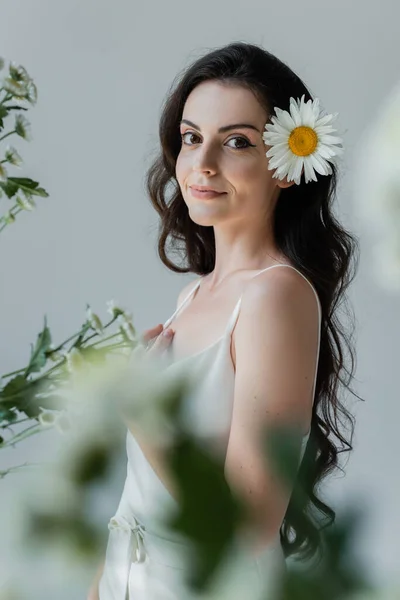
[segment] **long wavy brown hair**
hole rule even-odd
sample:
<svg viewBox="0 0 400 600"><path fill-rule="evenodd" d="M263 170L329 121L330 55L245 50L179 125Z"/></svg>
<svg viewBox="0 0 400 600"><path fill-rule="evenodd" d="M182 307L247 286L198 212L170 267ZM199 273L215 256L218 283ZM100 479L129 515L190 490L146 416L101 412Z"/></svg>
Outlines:
<svg viewBox="0 0 400 600"><path fill-rule="evenodd" d="M339 308L346 308L346 315L352 315L345 292L356 274L359 256L359 243L356 237L344 229L332 212L337 185L337 167L332 165L333 175L317 176L318 180L282 189L273 216L276 245L279 249L313 284L319 296L322 309L321 342L310 437L295 485L302 485L301 504L299 508L298 494L293 494L280 529L281 544L286 557L292 555L304 559L322 555L322 530L335 521L336 513L317 494L322 479L339 467L339 453L352 451L355 419L339 398L339 391L348 390L360 399L350 387L355 367L355 354L352 338L354 326L347 332L338 318ZM289 111L290 97L299 98L304 94L306 101L313 98L303 82L286 64L258 45L236 42L211 51L186 68L178 76L165 100L160 117L159 134L161 149L146 173L145 183L152 205L161 217L158 244L158 253L163 263L173 271L181 273L193 272L199 275L209 274L215 267L215 241L213 227L201 227L191 220L177 181L175 171L177 158L181 148L180 125L185 102L192 90L203 81L214 80L229 85L241 85L252 91L270 117L274 106ZM186 266L179 266L167 255L167 251L184 259ZM349 366L345 365L347 350Z"/></svg>

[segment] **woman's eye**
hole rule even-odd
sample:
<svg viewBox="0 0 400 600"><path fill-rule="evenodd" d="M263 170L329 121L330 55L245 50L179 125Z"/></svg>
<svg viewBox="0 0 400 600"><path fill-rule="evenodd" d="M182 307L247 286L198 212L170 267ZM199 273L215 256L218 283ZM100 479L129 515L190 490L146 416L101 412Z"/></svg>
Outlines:
<svg viewBox="0 0 400 600"><path fill-rule="evenodd" d="M229 139L227 143L232 141L235 140L240 140L245 143L244 147L243 145L238 147L230 146L238 150L244 149L250 146L252 146L245 138L240 136L237 136ZM194 138L199 137L198 135L193 132L186 132L183 134L181 134L181 138L184 144L190 146L194 145L185 141L185 136L196 137Z"/></svg>

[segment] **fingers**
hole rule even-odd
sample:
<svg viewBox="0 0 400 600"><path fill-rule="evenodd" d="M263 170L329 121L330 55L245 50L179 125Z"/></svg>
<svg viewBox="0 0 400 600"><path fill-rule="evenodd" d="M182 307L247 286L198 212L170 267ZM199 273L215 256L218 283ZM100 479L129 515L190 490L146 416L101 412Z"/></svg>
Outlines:
<svg viewBox="0 0 400 600"><path fill-rule="evenodd" d="M148 347L147 352L161 353L168 348L169 344L170 345L174 335L174 331L172 329L168 328L157 336L153 344Z"/></svg>
<svg viewBox="0 0 400 600"><path fill-rule="evenodd" d="M152 339L156 337L161 333L163 329L163 325L159 323L159 325L147 330L142 334L142 342L147 343Z"/></svg>

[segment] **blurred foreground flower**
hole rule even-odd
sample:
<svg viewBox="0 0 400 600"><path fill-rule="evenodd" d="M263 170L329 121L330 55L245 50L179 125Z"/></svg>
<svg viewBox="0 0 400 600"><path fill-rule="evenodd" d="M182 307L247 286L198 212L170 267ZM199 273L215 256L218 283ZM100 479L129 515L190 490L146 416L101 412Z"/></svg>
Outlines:
<svg viewBox="0 0 400 600"><path fill-rule="evenodd" d="M132 351L141 342L131 320L132 316L121 308L114 312L112 318L103 324L98 316L92 311L91 306L87 305L85 322L77 332L55 347L52 343L52 337L46 319L42 330L38 335L36 344L32 345L30 358L27 366L2 376L0 383L0 448L13 447L23 440L53 426L63 432L67 424L66 416L62 413L68 400L71 405L71 396L66 395L73 380L83 373L87 376L91 367L102 366L114 356L129 356ZM122 318L125 328L120 327ZM125 334L128 327L130 335ZM20 431L14 433L16 426ZM22 430L21 423L26 424Z"/></svg>
<svg viewBox="0 0 400 600"><path fill-rule="evenodd" d="M356 159L354 185L354 192L356 213L375 238L375 244L373 248L374 273L377 280L385 289L400 292L400 103L400 82L379 108L379 113L373 122L368 122L368 129L364 133L359 142L355 152Z"/></svg>
<svg viewBox="0 0 400 600"><path fill-rule="evenodd" d="M65 389L66 406L64 414L69 424L57 447L48 451L52 462L38 471L24 474L23 483L2 528L2 543L7 543L9 584L20 600L83 597L71 589L72 584L87 590L99 562L104 558L108 534L107 524L117 505L122 488L121 466L126 467L126 422L132 423L135 431L161 449L178 484L179 511L152 499L148 517L155 524L158 519L162 530L183 535L188 541L187 565L191 567L186 580L198 600L256 600L323 600L351 600L349 593L366 586L362 575L349 553L348 543L349 523L345 528L331 529L325 561L306 572L290 570L280 589L270 587L275 567L273 554L263 560L263 587L257 590L257 575L244 539L238 535L238 528L246 516L245 508L231 492L224 478L223 465L199 443L182 415L182 407L197 379L185 373L165 370L163 361L148 355L139 343L129 355L115 355L107 363L86 365L71 373L69 390ZM287 477L292 472L298 457L293 454L295 443L284 443L285 435L282 430L266 436L266 446L281 446L281 459ZM42 409L40 418L46 422L52 416ZM193 599L182 590L181 600ZM7 536L6 527L12 530Z"/></svg>

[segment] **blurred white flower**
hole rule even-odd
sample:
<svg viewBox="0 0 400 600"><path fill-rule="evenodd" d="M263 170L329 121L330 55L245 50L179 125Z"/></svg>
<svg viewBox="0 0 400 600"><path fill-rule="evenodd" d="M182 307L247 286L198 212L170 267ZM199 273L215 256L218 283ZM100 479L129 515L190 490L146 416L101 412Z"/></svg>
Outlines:
<svg viewBox="0 0 400 600"><path fill-rule="evenodd" d="M16 81L26 85L31 81L31 79L28 73L25 68L21 65L17 65L14 61L11 61L9 68L10 75L14 81Z"/></svg>
<svg viewBox="0 0 400 600"><path fill-rule="evenodd" d="M124 321L120 326L121 333L124 332L129 340L131 341L135 341L137 337L136 331L131 321Z"/></svg>
<svg viewBox="0 0 400 600"><path fill-rule="evenodd" d="M15 222L15 217L11 211L8 211L4 216L3 218L7 224L11 224Z"/></svg>
<svg viewBox="0 0 400 600"><path fill-rule="evenodd" d="M5 153L5 157L8 162L13 165L19 167L21 166L23 161L21 157L17 151L14 147L8 146L6 149Z"/></svg>
<svg viewBox="0 0 400 600"><path fill-rule="evenodd" d="M400 291L399 245L400 229L400 82L386 100L379 108L379 113L373 121L368 123L368 128L363 134L355 150L355 157L354 198L357 215L376 239L377 247L374 253L375 275L379 282L388 289Z"/></svg>
<svg viewBox="0 0 400 600"><path fill-rule="evenodd" d="M8 176L7 171L3 164L0 163L0 181L3 182L7 182Z"/></svg>
<svg viewBox="0 0 400 600"><path fill-rule="evenodd" d="M25 84L21 82L16 81L10 77L6 77L3 81L3 86L5 90L15 96L19 97L23 95L24 93L25 88Z"/></svg>
<svg viewBox="0 0 400 600"><path fill-rule="evenodd" d="M32 211L36 206L36 204L32 197L22 197L18 196L16 200L17 203L22 209Z"/></svg>
<svg viewBox="0 0 400 600"><path fill-rule="evenodd" d="M54 422L54 426L56 430L63 434L64 434L72 429L73 424L70 416L66 410L62 410L56 417Z"/></svg>
<svg viewBox="0 0 400 600"><path fill-rule="evenodd" d="M107 312L114 318L118 317L120 315L124 315L125 313L123 309L112 299L113 300L107 301Z"/></svg>
<svg viewBox="0 0 400 600"><path fill-rule="evenodd" d="M57 416L57 412L41 408L41 412L38 417L39 422L41 426L46 427L53 427Z"/></svg>
<svg viewBox="0 0 400 600"><path fill-rule="evenodd" d="M92 329L101 336L103 336L104 335L104 331L102 323L100 319L97 314L93 313L92 309L91 309L90 305L87 305L86 312L87 321L89 322Z"/></svg>
<svg viewBox="0 0 400 600"><path fill-rule="evenodd" d="M83 369L85 365L85 361L81 353L78 349L74 347L68 352L64 355L67 361L67 365L68 369L71 374L75 374Z"/></svg>
<svg viewBox="0 0 400 600"><path fill-rule="evenodd" d="M30 124L28 120L26 119L24 115L17 115L15 121L15 132L21 137L28 141L32 139L30 128Z"/></svg>
<svg viewBox="0 0 400 600"><path fill-rule="evenodd" d="M48 354L48 357L51 361L56 362L61 362L65 358L63 354L61 352L57 351L53 351ZM54 345L53 347L49 349L51 350L54 349Z"/></svg>
<svg viewBox="0 0 400 600"><path fill-rule="evenodd" d="M37 88L35 84L31 79L27 85L27 99L31 104L35 104L37 101Z"/></svg>

